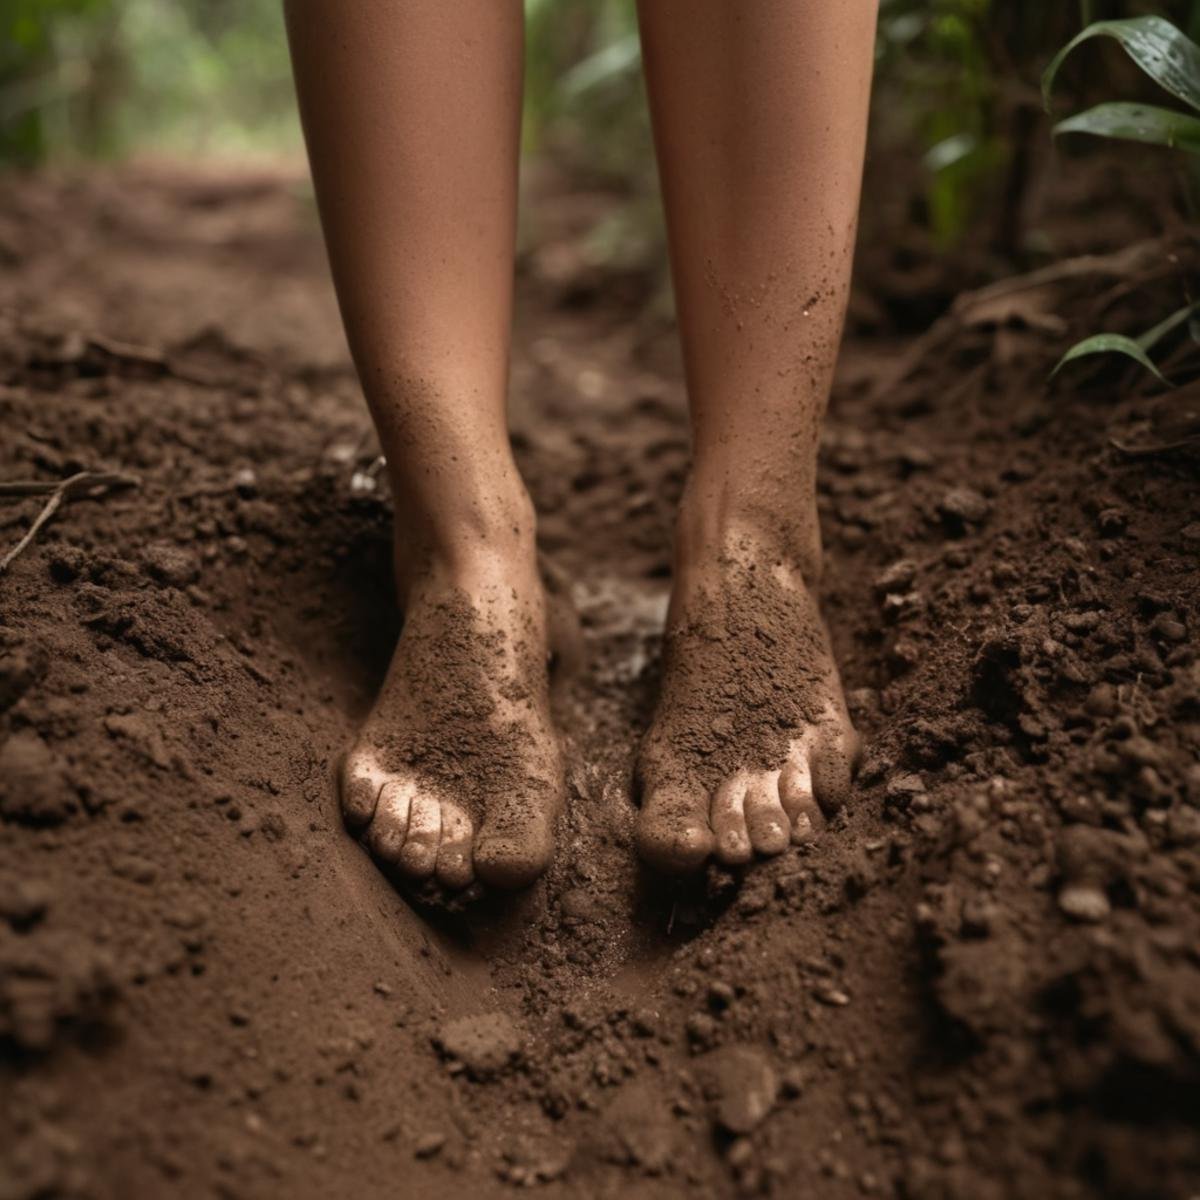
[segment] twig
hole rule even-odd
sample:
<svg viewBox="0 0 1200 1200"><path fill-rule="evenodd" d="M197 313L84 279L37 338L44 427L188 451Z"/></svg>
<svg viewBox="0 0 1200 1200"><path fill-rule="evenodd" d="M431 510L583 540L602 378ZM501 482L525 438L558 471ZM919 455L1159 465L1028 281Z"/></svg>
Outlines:
<svg viewBox="0 0 1200 1200"><path fill-rule="evenodd" d="M1200 435L1195 435L1172 441L1153 443L1141 446L1132 446L1110 437L1109 442L1112 447L1128 457L1135 458L1153 457L1157 455L1194 447L1200 447Z"/></svg>
<svg viewBox="0 0 1200 1200"><path fill-rule="evenodd" d="M119 361L156 367L166 370L170 369L168 359L164 352L155 348L142 346L113 339L94 332L86 337L87 345Z"/></svg>
<svg viewBox="0 0 1200 1200"><path fill-rule="evenodd" d="M39 481L0 482L0 496L21 496L49 494L49 498L23 537L0 561L0 574L4 573L15 559L28 547L66 499L97 488L137 487L141 483L137 477L120 473L83 471L56 483Z"/></svg>

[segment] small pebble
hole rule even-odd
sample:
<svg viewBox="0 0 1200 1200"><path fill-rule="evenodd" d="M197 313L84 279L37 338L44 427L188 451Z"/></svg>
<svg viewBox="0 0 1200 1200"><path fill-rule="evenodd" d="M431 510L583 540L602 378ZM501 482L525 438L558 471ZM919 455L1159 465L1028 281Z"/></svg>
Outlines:
<svg viewBox="0 0 1200 1200"><path fill-rule="evenodd" d="M884 569L874 581L873 587L877 595L881 597L896 593L903 593L909 590L916 577L917 571L917 564L912 559L900 559Z"/></svg>
<svg viewBox="0 0 1200 1200"><path fill-rule="evenodd" d="M951 489L944 494L937 509L947 525L960 531L968 525L978 524L984 521L989 511L989 503L983 495L971 488L962 487Z"/></svg>
<svg viewBox="0 0 1200 1200"><path fill-rule="evenodd" d="M833 986L822 984L813 989L813 996L822 1003L835 1007L843 1007L850 1004L851 998L847 993Z"/></svg>
<svg viewBox="0 0 1200 1200"><path fill-rule="evenodd" d="M1181 642L1187 638L1187 630L1184 624L1168 613L1163 613L1158 616L1150 626L1152 632L1167 641Z"/></svg>
<svg viewBox="0 0 1200 1200"><path fill-rule="evenodd" d="M714 1120L726 1132L737 1135L749 1134L767 1117L776 1102L779 1086L776 1074L766 1055L755 1047L743 1045L731 1045L712 1052L702 1062L701 1075L706 1084L705 1091L711 1100Z"/></svg>
<svg viewBox="0 0 1200 1200"><path fill-rule="evenodd" d="M1104 892L1094 884L1079 883L1065 885L1058 894L1058 903L1061 910L1070 917L1079 921L1093 923L1103 920L1110 912L1110 903Z"/></svg>
<svg viewBox="0 0 1200 1200"><path fill-rule="evenodd" d="M420 1137L414 1145L414 1154L416 1158L425 1159L433 1157L441 1151L446 1142L446 1134L439 1132L431 1132Z"/></svg>

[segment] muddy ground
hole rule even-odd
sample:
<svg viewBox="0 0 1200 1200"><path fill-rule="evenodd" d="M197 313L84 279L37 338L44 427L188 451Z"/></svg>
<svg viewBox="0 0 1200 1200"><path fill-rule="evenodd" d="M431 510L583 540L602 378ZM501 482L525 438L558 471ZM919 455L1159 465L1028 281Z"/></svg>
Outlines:
<svg viewBox="0 0 1200 1200"><path fill-rule="evenodd" d="M1101 228L1085 195L1056 234L1059 251L1108 256L966 297L929 329L960 286L988 270L883 240L866 244L823 453L822 510L829 559L824 601L868 756L853 803L821 840L746 872L668 885L640 874L631 858L630 762L652 698L669 573L668 532L688 453L677 352L641 275L597 272L579 248L602 197L531 192L538 250L522 256L513 384L513 439L540 509L548 568L574 601L583 637L564 662L558 706L570 739L570 806L555 867L530 893L457 912L421 912L395 892L341 827L330 772L378 682L399 623L388 579L389 516L301 175L147 168L6 180L0 207L0 480L58 480L84 468L130 472L140 486L71 499L0 580L0 1198L501 1196L518 1186L566 1197L1185 1197L1200 1191L1200 598L1195 383L1165 409L1132 371L1079 369L1048 390L1048 366L1098 314L1142 328L1181 298L1195 248L1162 241L1111 257L1143 218L1118 214ZM18 541L44 497L0 504L0 552ZM1175 378L1196 377L1195 356L1178 351Z"/></svg>

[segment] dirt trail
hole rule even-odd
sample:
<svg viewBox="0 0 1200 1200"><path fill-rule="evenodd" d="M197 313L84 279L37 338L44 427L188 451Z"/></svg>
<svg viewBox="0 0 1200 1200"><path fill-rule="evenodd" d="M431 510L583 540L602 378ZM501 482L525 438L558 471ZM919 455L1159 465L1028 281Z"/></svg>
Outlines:
<svg viewBox="0 0 1200 1200"><path fill-rule="evenodd" d="M299 179L142 169L78 179L8 179L0 213L0 479L60 478L86 466L135 472L141 488L71 502L0 582L0 1099L0 1197L501 1195L531 1185L550 1196L1190 1197L1200 1186L1200 707L1197 458L1120 456L1107 439L1154 416L1138 396L1046 394L1042 382L1063 334L1037 305L995 310L927 340L919 358L882 332L849 339L825 440L821 504L829 559L825 606L868 757L855 799L825 838L748 872L667 885L639 873L631 857L631 758L653 695L669 577L668 532L688 453L678 366L667 331L633 316L636 285L566 268L582 200L544 201L543 251L523 262L513 380L514 444L542 515L541 548L579 613L583 642L555 701L570 738L569 812L550 876L527 894L460 913L414 913L343 831L329 780L380 676L398 625L388 578L389 509L373 466L377 451L348 366L311 209ZM0 509L0 546L15 542L41 501ZM878 294L858 294L856 327L884 327Z"/></svg>

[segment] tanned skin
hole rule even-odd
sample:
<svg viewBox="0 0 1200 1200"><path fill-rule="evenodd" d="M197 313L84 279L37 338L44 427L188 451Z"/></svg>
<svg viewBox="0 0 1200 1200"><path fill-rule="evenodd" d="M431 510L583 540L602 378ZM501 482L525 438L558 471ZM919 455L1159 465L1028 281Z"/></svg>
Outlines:
<svg viewBox="0 0 1200 1200"><path fill-rule="evenodd" d="M523 7L520 0L285 0L289 41L323 228L349 343L384 452L396 511L396 576L406 621L379 698L344 760L339 785L346 820L386 869L456 889L474 880L509 888L530 883L548 864L563 794L562 753L548 707L546 600L537 569L533 507L510 454L506 422L522 72ZM663 688L639 757L638 850L650 865L669 872L694 869L710 857L735 865L812 835L847 794L858 747L814 597L822 562L815 501L816 446L841 332L857 213L873 52L876 0L640 0L639 18L668 228L693 430L693 466L679 513ZM699 658L715 640L727 661L755 657L753 606L769 594L775 621L785 614L803 669L773 668L770 684L798 715L780 726L770 710L738 724L748 735L719 756L720 778L697 760L690 725L704 711L706 678L725 687ZM463 737L463 720L486 724L486 745L526 783L482 793L423 768L412 747ZM418 660L437 653L450 613L457 614L449 656L486 682L484 703L456 710L436 694ZM771 724L770 738L756 736L755 719Z"/></svg>

